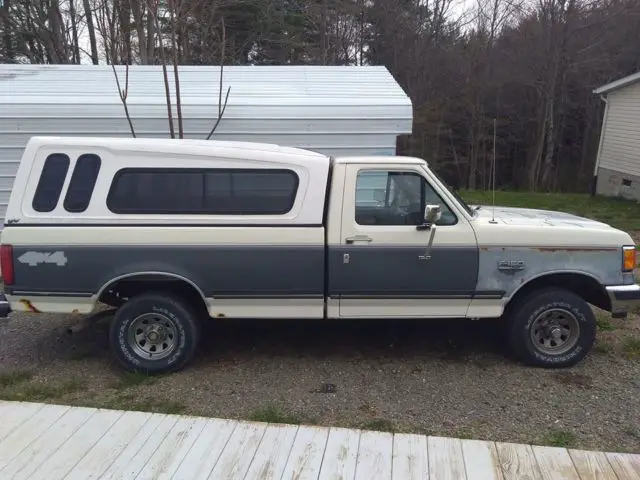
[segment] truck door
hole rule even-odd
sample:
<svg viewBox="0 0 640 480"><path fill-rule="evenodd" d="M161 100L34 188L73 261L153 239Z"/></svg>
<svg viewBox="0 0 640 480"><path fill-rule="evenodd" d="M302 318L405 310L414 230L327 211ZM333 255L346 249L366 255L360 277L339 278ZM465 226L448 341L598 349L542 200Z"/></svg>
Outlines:
<svg viewBox="0 0 640 480"><path fill-rule="evenodd" d="M340 246L330 246L329 293L331 297L339 299L339 317L465 317L476 287L478 271L478 251L475 235L467 218L453 205L448 204L427 179L427 173L420 164L412 165L348 164L346 168L342 213ZM424 212L426 204L438 204L441 208L441 217L431 229L424 225Z"/></svg>

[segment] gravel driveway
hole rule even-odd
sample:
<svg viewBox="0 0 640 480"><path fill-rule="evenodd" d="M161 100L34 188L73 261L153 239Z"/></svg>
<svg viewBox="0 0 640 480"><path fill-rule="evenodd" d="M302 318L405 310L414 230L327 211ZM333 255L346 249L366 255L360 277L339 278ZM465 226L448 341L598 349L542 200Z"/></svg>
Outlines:
<svg viewBox="0 0 640 480"><path fill-rule="evenodd" d="M202 350L197 359L183 372L156 379L122 373L112 362L107 343L108 316L84 323L81 316L15 314L9 323L0 325L0 397L84 405L195 414L222 417L349 426L504 441L526 442L640 453L640 319L600 320L599 342L594 352L576 368L558 371L527 368L506 356L494 321L354 322L263 321L215 323L206 328ZM70 334L68 328L87 327Z"/></svg>

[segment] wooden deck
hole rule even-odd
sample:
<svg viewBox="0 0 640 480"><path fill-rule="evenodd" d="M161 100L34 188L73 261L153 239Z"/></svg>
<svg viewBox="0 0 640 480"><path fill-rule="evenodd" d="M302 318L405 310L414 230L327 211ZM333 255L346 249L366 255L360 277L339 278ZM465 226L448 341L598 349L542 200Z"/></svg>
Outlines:
<svg viewBox="0 0 640 480"><path fill-rule="evenodd" d="M86 480L91 479L246 479L355 479L370 480L385 479L414 480L467 479L471 480L498 479L583 479L614 480L640 479L640 456L424 436L420 435L382 433L336 428L276 425L206 418L0 401L0 479Z"/></svg>

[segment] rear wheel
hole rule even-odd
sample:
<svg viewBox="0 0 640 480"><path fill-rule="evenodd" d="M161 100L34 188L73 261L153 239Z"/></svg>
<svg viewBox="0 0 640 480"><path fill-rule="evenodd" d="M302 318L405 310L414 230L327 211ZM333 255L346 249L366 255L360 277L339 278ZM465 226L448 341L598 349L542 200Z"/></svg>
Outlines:
<svg viewBox="0 0 640 480"><path fill-rule="evenodd" d="M181 298L162 293L145 293L133 297L120 307L113 318L110 330L110 343L115 357L124 368L131 371L153 374L173 372L182 368L194 357L200 334L199 319L194 310Z"/></svg>
<svg viewBox="0 0 640 480"><path fill-rule="evenodd" d="M588 303L572 292L557 287L533 292L508 308L509 342L512 351L524 362L531 365L552 368L559 368L572 366L580 362L592 348L596 333L596 319Z"/></svg>

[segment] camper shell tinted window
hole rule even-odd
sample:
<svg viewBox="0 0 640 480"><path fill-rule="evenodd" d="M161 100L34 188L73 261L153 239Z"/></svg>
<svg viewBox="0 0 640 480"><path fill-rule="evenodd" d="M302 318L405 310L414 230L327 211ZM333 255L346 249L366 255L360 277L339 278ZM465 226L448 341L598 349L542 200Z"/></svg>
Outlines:
<svg viewBox="0 0 640 480"><path fill-rule="evenodd" d="M64 207L68 212L75 213L80 213L85 211L88 207L97 180L101 165L101 161L100 157L94 154L83 154L77 159L65 197L64 202Z"/></svg>
<svg viewBox="0 0 640 480"><path fill-rule="evenodd" d="M56 207L58 203L68 171L70 163L70 159L67 155L60 153L49 154L45 161L32 202L32 206L35 211L44 213L53 211Z"/></svg>
<svg viewBox="0 0 640 480"><path fill-rule="evenodd" d="M120 214L192 214L215 215L276 215L288 213L293 207L299 183L298 175L291 170L281 169L187 169L165 168L127 168L117 172L111 186L106 205L112 212Z"/></svg>

